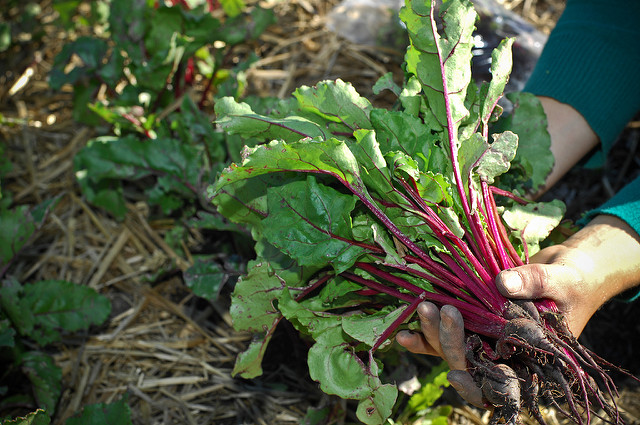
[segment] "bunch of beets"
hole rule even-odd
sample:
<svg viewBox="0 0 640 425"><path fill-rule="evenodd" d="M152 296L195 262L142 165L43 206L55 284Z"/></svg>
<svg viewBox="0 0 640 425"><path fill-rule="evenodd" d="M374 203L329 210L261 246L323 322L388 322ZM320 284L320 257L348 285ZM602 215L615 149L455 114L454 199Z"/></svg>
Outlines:
<svg viewBox="0 0 640 425"><path fill-rule="evenodd" d="M612 366L578 343L552 300L513 303L499 293L493 280L500 271L524 264L560 222L564 209L562 202L538 203L524 200L524 193L540 187L553 164L543 110L535 98L519 92L508 96L514 111L504 115L499 104L510 74L512 38L504 40L492 54L491 81L476 85L471 78L473 35L477 14L469 0L448 0L437 7L426 0L408 0L399 14L409 33L402 86L387 74L374 85L374 93L389 89L397 99L392 109L377 108L341 80L319 82L315 87L299 87L291 98L270 104L266 113L256 113L250 105L227 97L216 103L217 124L228 133L242 136L247 143L242 162L226 168L208 191L220 214L250 230L257 256L234 289L231 312L236 328L256 334L248 350L238 357L234 373L250 379L262 373L261 360L277 325L284 318L313 341L308 356L309 373L325 392L358 401L357 415L364 424L382 424L391 414L397 395L397 386L382 381L384 364L374 353L393 349L392 338L399 329L418 329L414 312L422 301L455 306L465 319L468 367L493 409L492 423L517 423L520 410L526 407L540 423L545 423L537 403L547 401L577 423L589 422L594 414L614 423L623 422L614 401L617 389L606 371Z"/></svg>

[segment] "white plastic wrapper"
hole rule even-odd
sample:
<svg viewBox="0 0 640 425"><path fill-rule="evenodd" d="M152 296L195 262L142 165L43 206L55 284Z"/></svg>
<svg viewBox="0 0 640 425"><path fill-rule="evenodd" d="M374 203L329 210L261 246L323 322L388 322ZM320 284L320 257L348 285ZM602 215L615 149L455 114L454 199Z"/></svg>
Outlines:
<svg viewBox="0 0 640 425"><path fill-rule="evenodd" d="M398 15L399 8L404 4L404 0L342 0L329 14L327 18L327 27L331 30L352 43L371 45L384 45L387 38L401 27Z"/></svg>

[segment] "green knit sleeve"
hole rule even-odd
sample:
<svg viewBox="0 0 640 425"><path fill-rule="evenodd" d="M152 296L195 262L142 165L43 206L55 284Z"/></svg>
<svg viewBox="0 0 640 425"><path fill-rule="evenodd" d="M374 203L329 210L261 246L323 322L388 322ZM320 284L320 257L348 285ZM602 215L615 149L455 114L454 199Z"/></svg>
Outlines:
<svg viewBox="0 0 640 425"><path fill-rule="evenodd" d="M537 95L547 96L572 106L582 114L601 140L605 155L617 137L640 107L640 0L621 0L613 3L609 0L568 0L565 10L551 34L524 90Z"/></svg>

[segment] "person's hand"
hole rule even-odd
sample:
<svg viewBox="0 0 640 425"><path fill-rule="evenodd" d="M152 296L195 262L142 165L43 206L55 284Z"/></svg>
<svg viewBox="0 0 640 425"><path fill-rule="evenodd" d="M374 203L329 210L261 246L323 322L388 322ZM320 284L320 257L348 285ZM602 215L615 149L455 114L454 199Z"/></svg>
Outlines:
<svg viewBox="0 0 640 425"><path fill-rule="evenodd" d="M466 371L467 363L465 355L465 333L462 315L455 307L448 305L444 306L439 310L436 305L429 302L422 302L418 307L417 311L420 321L421 333L406 331L399 332L396 337L397 342L411 352L436 356L443 358L451 369L447 376L449 382L466 401L478 407L484 407L481 390L475 383L471 375Z"/></svg>
<svg viewBox="0 0 640 425"><path fill-rule="evenodd" d="M553 300L564 315L573 334L578 337L593 314L607 301L625 290L640 284L640 236L625 222L613 216L600 215L596 217L585 227L561 244L545 248L532 257L530 264L503 271L496 277L496 286L501 293L509 298L537 300L545 298Z"/></svg>
<svg viewBox="0 0 640 425"><path fill-rule="evenodd" d="M613 296L640 283L640 237L624 222L612 216L598 216L587 226L560 245L545 248L530 259L532 263L501 272L496 279L497 288L507 297L529 299L549 298L555 302L568 321L569 327L576 337L581 333L589 319L598 308ZM440 310L433 304L426 302L417 307L421 326L421 333L402 331L396 337L398 343L413 352L442 357L448 363L451 370L447 379L463 398L473 405L483 407L482 393L466 370L464 326L461 314L453 306L445 306Z"/></svg>

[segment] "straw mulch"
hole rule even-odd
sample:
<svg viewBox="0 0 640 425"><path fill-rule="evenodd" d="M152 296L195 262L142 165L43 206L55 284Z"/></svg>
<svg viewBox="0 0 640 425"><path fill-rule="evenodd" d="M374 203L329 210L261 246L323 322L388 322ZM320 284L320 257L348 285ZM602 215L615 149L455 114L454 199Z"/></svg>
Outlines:
<svg viewBox="0 0 640 425"><path fill-rule="evenodd" d="M191 249L206 242L208 236L194 233L182 257L164 242L163 236L172 226L171 220L151 221L145 203L130 204L126 219L121 223L83 201L73 174L73 157L95 134L94 129L79 125L71 119L71 93L54 93L47 87L46 76L65 36L50 24L42 43L22 43L21 50L2 55L0 62L0 112L6 120L0 131L14 169L4 180L4 189L14 194L15 204L36 204L55 195L61 199L34 243L24 253L11 272L24 282L46 279L62 279L89 286L110 297L114 309L106 325L87 334L74 334L49 349L63 370L63 393L54 423L61 423L85 404L115 401L127 393L135 424L276 424L299 423L309 407L329 406L337 411L346 407L345 402L322 395L307 375L298 339L286 329L274 339L262 377L251 382L230 377L236 355L244 349L251 336L235 332L231 326L226 296L215 302L206 302L190 294L180 275L192 262ZM311 84L325 78L339 78L353 82L361 94L373 98L370 87L384 72L400 72L403 51L392 44L381 46L353 44L326 29L327 16L338 0L274 0L261 3L274 8L279 23L268 30L258 42L242 47L237 54L255 51L261 58L248 73L252 93L284 97L301 84ZM545 33L549 31L562 8L561 0L503 0L507 7L526 17ZM451 422L480 424L488 421L485 415L460 403L455 409ZM627 410L635 409L635 418L640 417L640 408L634 393L620 404ZM54 17L50 0L42 1L43 22L51 22ZM147 275L172 263L172 271L149 281ZM551 411L547 415L550 424L565 423ZM384 103L384 96L373 99Z"/></svg>

